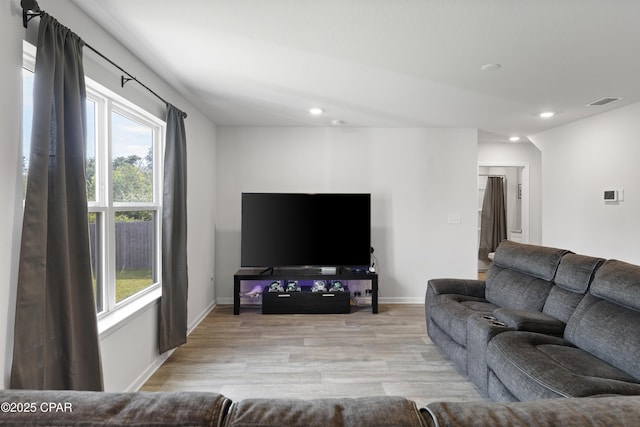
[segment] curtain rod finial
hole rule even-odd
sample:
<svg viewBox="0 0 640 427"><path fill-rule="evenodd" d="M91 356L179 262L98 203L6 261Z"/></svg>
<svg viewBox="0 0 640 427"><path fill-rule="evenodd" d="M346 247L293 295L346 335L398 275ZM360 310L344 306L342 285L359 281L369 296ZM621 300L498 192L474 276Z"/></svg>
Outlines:
<svg viewBox="0 0 640 427"><path fill-rule="evenodd" d="M39 12L41 11L38 4L36 0L21 0L21 6L24 10L28 11Z"/></svg>
<svg viewBox="0 0 640 427"><path fill-rule="evenodd" d="M23 18L23 24L24 28L28 28L28 22L35 17L40 16L44 13L40 8L36 0L21 0L21 6L23 10L22 12Z"/></svg>

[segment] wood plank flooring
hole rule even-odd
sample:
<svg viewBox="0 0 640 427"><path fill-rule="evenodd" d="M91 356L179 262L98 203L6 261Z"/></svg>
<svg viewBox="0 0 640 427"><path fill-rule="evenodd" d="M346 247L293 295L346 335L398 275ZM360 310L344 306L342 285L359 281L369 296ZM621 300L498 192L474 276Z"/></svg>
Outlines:
<svg viewBox="0 0 640 427"><path fill-rule="evenodd" d="M482 397L475 389L438 350L427 336L423 304L412 305L380 305L379 314L373 315L370 308L354 308L351 314L321 315L262 315L260 310L243 308L239 316L234 316L230 305L217 306L188 337L188 343L177 349L159 370L146 382L140 391L211 391L220 393L234 400L256 397L271 398L297 397L304 399L331 397L356 397L380 395L404 396L415 401L420 406L436 400L461 401L483 401Z"/></svg>

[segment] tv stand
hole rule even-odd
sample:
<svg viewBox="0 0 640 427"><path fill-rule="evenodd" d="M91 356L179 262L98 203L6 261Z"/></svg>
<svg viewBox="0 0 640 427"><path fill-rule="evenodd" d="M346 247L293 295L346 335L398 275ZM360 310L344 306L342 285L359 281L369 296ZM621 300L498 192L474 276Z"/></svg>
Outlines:
<svg viewBox="0 0 640 427"><path fill-rule="evenodd" d="M327 282L333 280L347 281L351 280L364 281L371 281L371 306L373 315L378 313L378 274L369 272L352 272L339 270L335 273L327 274L318 269L299 269L282 270L251 268L241 268L234 276L234 315L240 315L241 295L241 281L252 281L264 288L259 282L282 280L286 282L287 280L306 281L323 280ZM327 312L331 313L340 312L336 307L337 301L348 297L346 308L348 313L350 296L348 290L344 292L335 292L333 298L322 297L330 292L311 293L309 287L303 286L300 292L291 293L292 298L280 298L283 303L281 312L276 305L276 311L272 311L273 305L269 304L269 312L278 313L320 313ZM263 291L263 305L264 303L264 295L267 291ZM270 295L269 298L275 297L277 295ZM272 274L265 274L268 270Z"/></svg>
<svg viewBox="0 0 640 427"><path fill-rule="evenodd" d="M268 267L258 273L261 275L266 274L273 274L274 272L274 267Z"/></svg>

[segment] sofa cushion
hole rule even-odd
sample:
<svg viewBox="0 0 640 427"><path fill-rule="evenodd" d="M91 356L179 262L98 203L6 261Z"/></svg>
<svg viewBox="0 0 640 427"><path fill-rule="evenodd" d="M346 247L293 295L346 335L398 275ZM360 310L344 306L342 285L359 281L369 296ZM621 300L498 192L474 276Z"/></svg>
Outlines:
<svg viewBox="0 0 640 427"><path fill-rule="evenodd" d="M488 302L483 298L454 294L436 295L429 307L430 312L429 317L456 342L464 346L467 340L467 319L473 314L489 314L498 307Z"/></svg>
<svg viewBox="0 0 640 427"><path fill-rule="evenodd" d="M494 258L494 265L513 270L548 281L551 281L555 277L556 271L563 255L569 252L561 249L518 243L507 240L500 243L496 250Z"/></svg>
<svg viewBox="0 0 640 427"><path fill-rule="evenodd" d="M552 427L561 426L565 427L634 426L640 425L640 396L623 397L619 396L572 399L560 399L531 402L503 403L471 402L438 402L430 403L421 411L429 426L437 427L456 426L497 427L528 427L534 425L540 427Z"/></svg>
<svg viewBox="0 0 640 427"><path fill-rule="evenodd" d="M564 336L569 342L635 377L640 381L640 364L637 357L640 353L640 312L629 309L606 300L601 299L589 294L581 302L567 324Z"/></svg>
<svg viewBox="0 0 640 427"><path fill-rule="evenodd" d="M493 337L487 348L487 362L489 367L505 386L520 400L530 400L563 397L581 397L605 394L640 394L640 382L630 375L581 349L575 347L562 338L529 332L508 331Z"/></svg>
<svg viewBox="0 0 640 427"><path fill-rule="evenodd" d="M21 412L3 411L0 417L0 425L61 426L75 425L110 426L220 426L231 401L227 398L217 393L193 392L171 392L155 393L151 392L115 393L76 391L0 390L0 402L19 405L24 409L26 405L34 404L34 411Z"/></svg>
<svg viewBox="0 0 640 427"><path fill-rule="evenodd" d="M231 408L224 423L224 427L280 427L284 426L317 427L350 427L371 426L418 427L425 426L415 402L401 397L386 396L382 397L348 398L342 399L316 399L312 400L290 399L247 399L232 404Z"/></svg>
<svg viewBox="0 0 640 427"><path fill-rule="evenodd" d="M632 309L640 312L640 266L626 263L621 261L613 260L608 260L597 271L591 287L590 293L596 296Z"/></svg>
<svg viewBox="0 0 640 427"><path fill-rule="evenodd" d="M541 279L518 271L494 265L487 272L486 287L485 294L488 301L496 306L521 309L535 311L541 311L552 287L551 281Z"/></svg>
<svg viewBox="0 0 640 427"><path fill-rule="evenodd" d="M550 291L541 312L554 317L566 323L574 312L585 295L566 290L558 286L553 286Z"/></svg>
<svg viewBox="0 0 640 427"><path fill-rule="evenodd" d="M597 269L604 261L604 259L569 253L562 257L561 261L558 267L554 281L555 284L566 290L577 293L582 294L586 293Z"/></svg>
<svg viewBox="0 0 640 427"><path fill-rule="evenodd" d="M542 310L543 312L556 318L566 323L569 319L588 290L595 273L604 261L603 259L569 253L563 256L557 271L554 281L555 285L551 290Z"/></svg>

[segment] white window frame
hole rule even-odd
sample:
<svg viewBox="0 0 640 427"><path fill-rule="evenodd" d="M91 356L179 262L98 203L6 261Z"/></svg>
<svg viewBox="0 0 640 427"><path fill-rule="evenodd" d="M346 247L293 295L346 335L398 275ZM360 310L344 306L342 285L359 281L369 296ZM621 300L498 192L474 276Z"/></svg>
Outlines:
<svg viewBox="0 0 640 427"><path fill-rule="evenodd" d="M97 213L102 220L96 221L97 233L106 238L98 239L98 254L100 268L95 272L99 277L97 283L102 285L102 310L97 313L99 334L103 337L118 329L130 319L160 298L162 263L161 251L162 233L162 185L166 123L160 119L89 78L85 76L87 100L95 103L96 125L96 156L95 169L97 188L95 189L96 201L88 201L88 211ZM111 123L112 111L131 120L151 129L153 133L153 200L149 202L114 202L112 197L111 138ZM149 210L155 212L154 230L155 236L154 264L155 280L151 285L120 302L116 302L115 261L115 212ZM25 41L23 45L23 68L34 71L36 47Z"/></svg>

